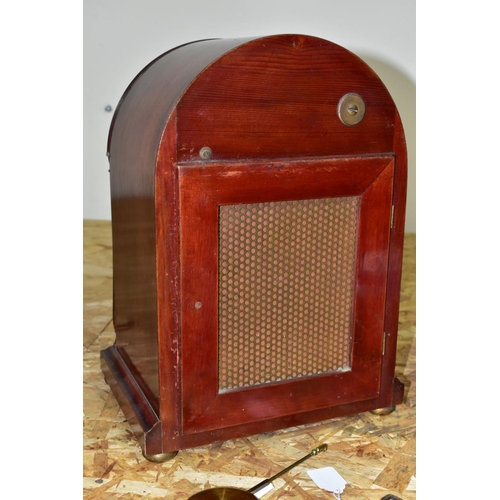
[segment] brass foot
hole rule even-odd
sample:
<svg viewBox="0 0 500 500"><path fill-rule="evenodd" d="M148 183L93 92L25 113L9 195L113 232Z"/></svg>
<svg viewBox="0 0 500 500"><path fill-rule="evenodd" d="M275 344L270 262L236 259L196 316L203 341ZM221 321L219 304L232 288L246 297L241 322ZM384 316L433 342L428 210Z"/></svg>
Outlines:
<svg viewBox="0 0 500 500"><path fill-rule="evenodd" d="M174 458L178 453L178 451L174 451L176 452L160 453L152 455L147 455L143 454L144 458L151 462L158 463L162 463L170 460Z"/></svg>
<svg viewBox="0 0 500 500"><path fill-rule="evenodd" d="M373 410L370 411L372 414L380 416L384 416L389 414L395 411L395 406L388 406L390 407L386 407Z"/></svg>

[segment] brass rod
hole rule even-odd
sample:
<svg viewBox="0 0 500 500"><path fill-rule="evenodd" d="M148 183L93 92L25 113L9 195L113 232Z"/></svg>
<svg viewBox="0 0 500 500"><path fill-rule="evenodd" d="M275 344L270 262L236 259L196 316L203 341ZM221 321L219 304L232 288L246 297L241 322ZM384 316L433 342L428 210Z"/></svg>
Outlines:
<svg viewBox="0 0 500 500"><path fill-rule="evenodd" d="M283 470L272 477L263 481L255 486L246 491L253 494L272 483L276 479L290 471L290 470L303 462L309 458L316 455L321 452L327 450L327 444L322 444L314 449L308 454L297 461Z"/></svg>

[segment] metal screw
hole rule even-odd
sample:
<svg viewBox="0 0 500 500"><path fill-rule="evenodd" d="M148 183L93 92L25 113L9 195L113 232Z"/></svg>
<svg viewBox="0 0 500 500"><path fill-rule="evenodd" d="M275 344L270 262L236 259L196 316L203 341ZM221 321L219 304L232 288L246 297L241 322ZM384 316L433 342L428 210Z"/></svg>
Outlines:
<svg viewBox="0 0 500 500"><path fill-rule="evenodd" d="M104 109L106 110L104 111L111 112L113 108L112 107L111 105L106 105Z"/></svg>
<svg viewBox="0 0 500 500"><path fill-rule="evenodd" d="M343 96L338 103L337 112L339 118L344 125L351 126L356 125L362 121L365 115L366 107L365 103L361 96L355 93L348 93Z"/></svg>
<svg viewBox="0 0 500 500"><path fill-rule="evenodd" d="M199 152L199 156L203 159L207 160L211 158L212 154L212 150L208 147L202 147Z"/></svg>
<svg viewBox="0 0 500 500"><path fill-rule="evenodd" d="M200 309L202 307L202 303L198 301L195 304L195 308L198 309Z"/></svg>
<svg viewBox="0 0 500 500"><path fill-rule="evenodd" d="M357 105L352 105L348 107L347 111L350 116L355 116L358 112L359 110Z"/></svg>

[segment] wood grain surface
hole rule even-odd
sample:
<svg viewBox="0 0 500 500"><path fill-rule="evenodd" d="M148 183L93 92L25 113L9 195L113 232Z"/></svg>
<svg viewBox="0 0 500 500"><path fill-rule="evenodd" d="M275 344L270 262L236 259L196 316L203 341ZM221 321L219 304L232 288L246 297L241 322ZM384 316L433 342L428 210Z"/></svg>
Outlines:
<svg viewBox="0 0 500 500"><path fill-rule="evenodd" d="M127 88L113 116L108 145L113 227L113 322L116 335L115 344L102 352L104 374L147 456L276 430L397 404L402 398L402 385L394 376L399 288L406 192L406 150L399 116L386 86L361 59L339 45L313 36L287 34L248 39L206 40L190 43L164 53L146 66ZM217 210L221 205L350 196L361 196L356 263L356 295L353 300L352 365L348 373L322 372L317 379L299 379L218 394L217 352ZM349 126L339 114L339 102L352 93L359 95L364 117L356 126ZM388 165L375 178L381 160ZM209 156L199 154L208 147Z"/></svg>
<svg viewBox="0 0 500 500"><path fill-rule="evenodd" d="M184 450L168 463L156 464L146 461L130 427L102 375L99 358L100 351L113 343L115 335L112 323L112 262L111 223L106 221L85 221L84 225L83 392L84 405L83 440L83 498L88 499L153 499L182 500L209 486L225 486L249 488L280 471L321 443L328 443L328 451L310 459L275 482L273 491L264 496L264 500L285 499L331 499L333 494L319 489L306 473L309 469L333 466L348 482L341 499L380 499L390 492L405 500L416 499L416 459L415 276L415 234L406 234L403 259L403 272L395 375L405 383L405 400L391 415L377 416L367 412L354 415Z"/></svg>

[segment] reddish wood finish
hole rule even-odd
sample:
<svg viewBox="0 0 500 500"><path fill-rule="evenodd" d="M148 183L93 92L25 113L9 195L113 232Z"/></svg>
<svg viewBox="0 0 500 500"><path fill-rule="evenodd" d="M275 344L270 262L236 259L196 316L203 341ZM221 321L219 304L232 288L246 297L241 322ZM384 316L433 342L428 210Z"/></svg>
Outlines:
<svg viewBox="0 0 500 500"><path fill-rule="evenodd" d="M393 171L393 157L376 157L290 162L268 162L262 165L213 164L208 167L188 166L180 167L180 188L181 262L183 273L181 280L182 298L181 355L182 377L183 425L185 432L198 432L217 428L223 420L227 426L325 407L377 397L379 393L381 355L388 254ZM351 371L286 383L249 389L238 393L218 394L217 352L218 334L217 325L218 207L223 204L252 203L301 199L305 192L308 198L361 196L361 208L359 216L358 257L356 282L358 287L355 316L353 362ZM348 392L340 393L331 390L331 384L350 388ZM198 310L195 306L196 302L202 305ZM200 391L200 379L204 381Z"/></svg>
<svg viewBox="0 0 500 500"><path fill-rule="evenodd" d="M114 115L109 139L113 227L114 315L116 343L102 353L103 370L146 454L151 455L396 404L402 401L402 385L394 376L406 189L406 153L404 135L396 108L382 82L358 57L331 42L302 35L278 35L264 38L201 41L173 49L150 63L128 87ZM217 369L218 206L229 204L335 197L361 196L357 242L352 371L219 393ZM360 93L366 104L366 116L360 124L348 128L337 117L337 101L348 92ZM198 151L206 145L214 151L210 159L202 160ZM386 335L385 353L381 352L383 331Z"/></svg>
<svg viewBox="0 0 500 500"><path fill-rule="evenodd" d="M210 146L214 153L212 160L228 159L275 158L386 153L392 151L394 130L395 106L384 85L370 68L354 55L337 45L316 38L294 35L284 35L254 40L229 53L202 72L189 88L178 105L178 161L199 161L198 152L202 146ZM341 97L350 91L360 94L366 102L367 111L362 122L354 127L345 127L337 117L337 104Z"/></svg>

